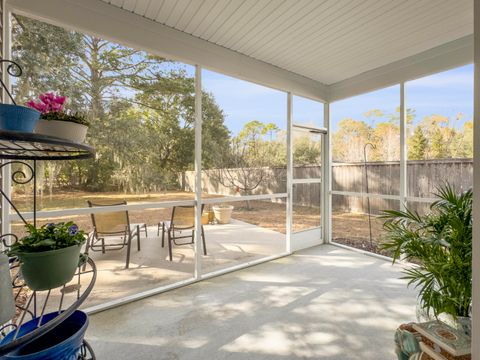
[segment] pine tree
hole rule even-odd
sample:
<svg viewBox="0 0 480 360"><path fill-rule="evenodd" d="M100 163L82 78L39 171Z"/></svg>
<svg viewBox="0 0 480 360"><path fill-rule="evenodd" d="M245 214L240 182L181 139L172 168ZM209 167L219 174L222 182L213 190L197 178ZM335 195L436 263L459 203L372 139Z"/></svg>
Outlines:
<svg viewBox="0 0 480 360"><path fill-rule="evenodd" d="M428 141L423 132L421 126L417 126L415 129L413 134L409 140L408 147L408 160L421 160L425 159L425 155L428 144Z"/></svg>

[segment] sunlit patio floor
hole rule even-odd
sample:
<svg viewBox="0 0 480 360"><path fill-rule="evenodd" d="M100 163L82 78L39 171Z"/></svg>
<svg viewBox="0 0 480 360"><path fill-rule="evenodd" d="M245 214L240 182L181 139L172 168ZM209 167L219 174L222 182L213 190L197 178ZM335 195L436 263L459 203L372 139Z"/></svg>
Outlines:
<svg viewBox="0 0 480 360"><path fill-rule="evenodd" d="M407 288L401 277L401 266L392 266L390 262L329 245L325 245L298 252L293 255L181 288L91 316L87 335L100 359L151 359L162 360L185 359L334 359L343 360L354 359L385 360L394 359L393 333L398 325L415 319L415 293Z"/></svg>
<svg viewBox="0 0 480 360"><path fill-rule="evenodd" d="M193 245L173 246L173 261L168 261L168 249L165 235L165 247L161 247L161 237L157 236L157 227L149 227L147 239L142 232L141 243L141 251L137 250L137 241L132 242L130 268L125 270L126 249L109 251L104 254L100 252L90 252L90 256L94 259L97 267L97 279L94 289L84 304L84 308L89 307L155 288L194 277L194 258ZM285 252L285 235L275 231L233 219L230 224L216 225L204 225L207 250L207 255L202 257L202 271L206 273L230 266L236 265L275 254Z"/></svg>

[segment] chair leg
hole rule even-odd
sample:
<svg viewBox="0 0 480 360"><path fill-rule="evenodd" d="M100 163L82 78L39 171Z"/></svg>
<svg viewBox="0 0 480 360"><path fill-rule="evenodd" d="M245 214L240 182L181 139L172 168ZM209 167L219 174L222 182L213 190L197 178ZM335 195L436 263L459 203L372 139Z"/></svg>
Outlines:
<svg viewBox="0 0 480 360"><path fill-rule="evenodd" d="M84 252L88 259L90 247L90 242L93 241L93 234L89 234L87 237L86 245L85 248L85 252ZM86 264L86 261L85 264L84 263L82 271L85 271L87 262Z"/></svg>
<svg viewBox="0 0 480 360"><path fill-rule="evenodd" d="M129 268L130 256L131 247L132 237L131 233L125 236L128 236L127 247L126 268L125 266L126 270L127 269Z"/></svg>
<svg viewBox="0 0 480 360"><path fill-rule="evenodd" d="M148 237L147 226L145 223L143 226L144 227L145 235L146 239Z"/></svg>
<svg viewBox="0 0 480 360"><path fill-rule="evenodd" d="M165 223L162 223L162 248L164 247L165 233Z"/></svg>
<svg viewBox="0 0 480 360"><path fill-rule="evenodd" d="M201 226L201 234L203 245L203 249L204 255L207 255L207 251L206 246L204 230L203 226Z"/></svg>
<svg viewBox="0 0 480 360"><path fill-rule="evenodd" d="M172 240L171 231L169 228L168 233L168 239L169 255L169 260L172 261Z"/></svg>
<svg viewBox="0 0 480 360"><path fill-rule="evenodd" d="M136 228L137 236L137 246L139 252L141 250L140 241L140 227L141 226L137 225L137 230Z"/></svg>
<svg viewBox="0 0 480 360"><path fill-rule="evenodd" d="M160 229L161 223L158 223L157 228L157 238L160 234Z"/></svg>
<svg viewBox="0 0 480 360"><path fill-rule="evenodd" d="M102 250L102 254L105 254L106 250L105 249L105 242L104 238L101 238Z"/></svg>

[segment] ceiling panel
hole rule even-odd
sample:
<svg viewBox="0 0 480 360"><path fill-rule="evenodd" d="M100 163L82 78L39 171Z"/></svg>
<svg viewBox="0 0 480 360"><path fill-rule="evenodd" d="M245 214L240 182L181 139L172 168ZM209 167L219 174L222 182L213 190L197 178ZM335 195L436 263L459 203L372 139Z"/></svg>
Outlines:
<svg viewBox="0 0 480 360"><path fill-rule="evenodd" d="M276 66L327 84L331 84L427 50L473 33L473 0L101 0L112 5L156 21L165 25Z"/></svg>

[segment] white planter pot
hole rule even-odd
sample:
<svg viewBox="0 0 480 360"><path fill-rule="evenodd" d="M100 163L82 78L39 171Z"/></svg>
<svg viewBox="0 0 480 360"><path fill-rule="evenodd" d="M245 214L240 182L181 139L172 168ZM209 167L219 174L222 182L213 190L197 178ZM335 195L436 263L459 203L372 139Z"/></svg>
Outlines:
<svg viewBox="0 0 480 360"><path fill-rule="evenodd" d="M85 140L88 128L87 126L71 122L62 121L54 120L46 120L40 119L37 124L34 132L38 134L54 137L71 141L77 143L83 143Z"/></svg>
<svg viewBox="0 0 480 360"><path fill-rule="evenodd" d="M222 206L224 207L214 206L212 207L214 212L215 217L218 223L221 224L228 224L230 221L232 212L234 208L234 207L230 205L228 206Z"/></svg>

